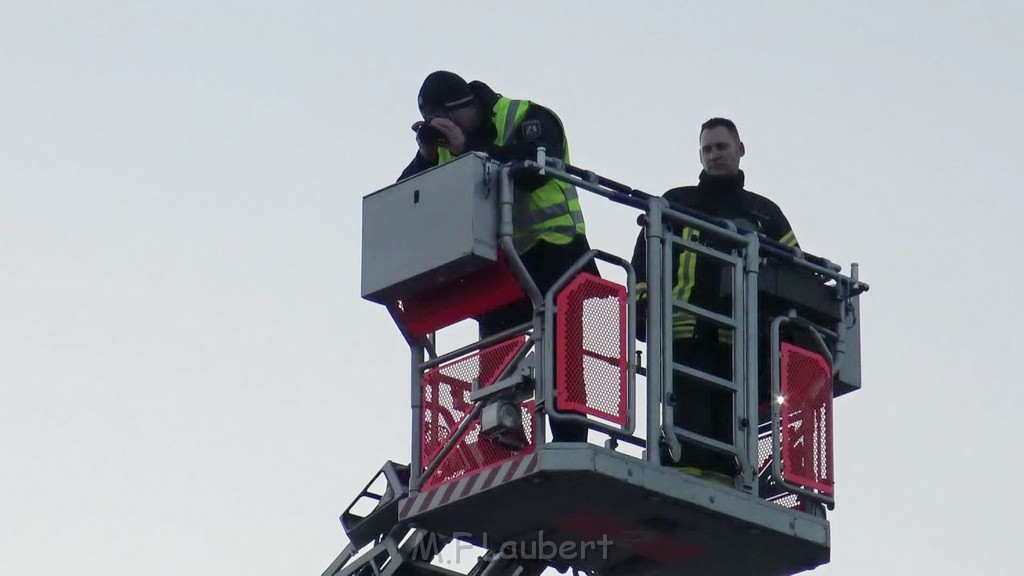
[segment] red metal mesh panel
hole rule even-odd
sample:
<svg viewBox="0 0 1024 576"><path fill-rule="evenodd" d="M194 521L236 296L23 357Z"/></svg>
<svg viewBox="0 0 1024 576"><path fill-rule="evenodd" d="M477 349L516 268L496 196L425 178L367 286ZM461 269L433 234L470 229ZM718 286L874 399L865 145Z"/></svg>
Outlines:
<svg viewBox="0 0 1024 576"><path fill-rule="evenodd" d="M474 380L479 380L481 388L491 385L525 343L525 337L519 336L467 356L453 360L425 372L422 381L422 433L421 446L424 468L429 465L475 406L469 399ZM426 489L503 461L513 456L530 452L533 448L533 401L522 404L524 426L529 444L523 451L514 452L496 445L480 434L479 420L472 422L432 474L423 484Z"/></svg>
<svg viewBox="0 0 1024 576"><path fill-rule="evenodd" d="M424 483L423 488L428 489L499 464L511 458L534 452L535 445L533 440L534 416L534 401L530 400L521 404L523 427L526 434L527 444L525 448L517 452L498 446L480 434L479 420L471 423L457 443L434 472Z"/></svg>
<svg viewBox="0 0 1024 576"><path fill-rule="evenodd" d="M828 362L820 355L787 343L783 343L781 353L782 429L782 454L783 474L787 482L819 491L829 496L833 496L834 486L832 423L832 373Z"/></svg>
<svg viewBox="0 0 1024 576"><path fill-rule="evenodd" d="M587 414L623 426L627 426L627 380L628 360L626 350L626 287L583 272L567 285L559 294L556 300L557 311L555 340L556 404L558 410Z"/></svg>

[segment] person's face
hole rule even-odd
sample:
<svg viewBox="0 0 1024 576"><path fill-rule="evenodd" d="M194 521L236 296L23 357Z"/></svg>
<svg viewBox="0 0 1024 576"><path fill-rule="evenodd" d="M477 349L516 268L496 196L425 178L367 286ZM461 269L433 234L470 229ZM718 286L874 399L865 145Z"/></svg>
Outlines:
<svg viewBox="0 0 1024 576"><path fill-rule="evenodd" d="M464 134L472 133L477 127L479 120L477 112L477 108L475 104L469 104L469 105L454 109L440 109L435 111L425 112L422 115L424 119L431 118L446 118L456 124Z"/></svg>
<svg viewBox="0 0 1024 576"><path fill-rule="evenodd" d="M745 153L743 143L733 136L725 126L717 126L703 131L700 137L700 158L702 166L706 173L713 176L732 176L738 173L739 169L740 159Z"/></svg>
<svg viewBox="0 0 1024 576"><path fill-rule="evenodd" d="M478 122L477 106L473 104L466 106L450 111L448 117L462 130L464 134L470 134L476 130Z"/></svg>

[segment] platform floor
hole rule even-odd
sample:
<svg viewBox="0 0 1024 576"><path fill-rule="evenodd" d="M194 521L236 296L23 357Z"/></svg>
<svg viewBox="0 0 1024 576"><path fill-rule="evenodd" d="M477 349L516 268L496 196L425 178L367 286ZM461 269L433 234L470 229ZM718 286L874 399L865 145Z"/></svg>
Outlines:
<svg viewBox="0 0 1024 576"><path fill-rule="evenodd" d="M553 564L597 571L601 574L628 575L772 576L794 574L829 562L829 525L827 520L760 500L746 493L648 463L596 445L548 444L525 456L410 496L399 504L400 518L417 526L523 559L541 559Z"/></svg>

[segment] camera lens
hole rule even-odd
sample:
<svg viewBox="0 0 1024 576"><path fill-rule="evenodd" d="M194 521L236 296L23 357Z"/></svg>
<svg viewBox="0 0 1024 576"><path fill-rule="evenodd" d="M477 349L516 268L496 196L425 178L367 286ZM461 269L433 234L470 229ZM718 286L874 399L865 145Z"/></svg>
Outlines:
<svg viewBox="0 0 1024 576"><path fill-rule="evenodd" d="M419 141L425 145L437 145L443 142L443 134L437 128L430 124L428 120L421 125L417 132L417 137Z"/></svg>

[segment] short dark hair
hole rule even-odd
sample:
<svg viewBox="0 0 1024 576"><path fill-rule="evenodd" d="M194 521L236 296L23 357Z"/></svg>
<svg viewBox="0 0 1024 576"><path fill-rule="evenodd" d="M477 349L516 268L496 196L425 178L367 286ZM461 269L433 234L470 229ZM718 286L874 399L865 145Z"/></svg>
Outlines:
<svg viewBox="0 0 1024 576"><path fill-rule="evenodd" d="M735 123L731 120L720 117L714 117L702 124L699 136L702 135L705 130L712 129L718 127L725 127L736 139L738 142L740 139L738 131Z"/></svg>

